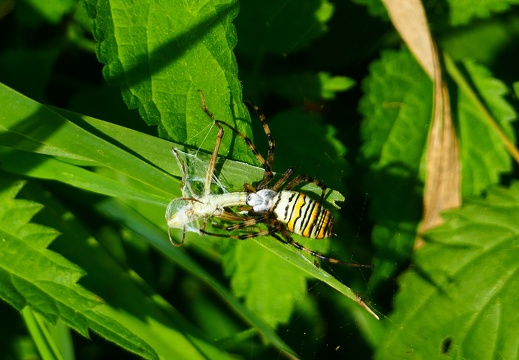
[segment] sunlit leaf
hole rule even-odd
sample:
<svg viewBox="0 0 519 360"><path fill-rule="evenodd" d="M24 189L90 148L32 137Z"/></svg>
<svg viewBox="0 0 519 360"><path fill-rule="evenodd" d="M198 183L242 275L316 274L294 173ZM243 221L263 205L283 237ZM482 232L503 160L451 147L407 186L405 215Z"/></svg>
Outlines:
<svg viewBox="0 0 519 360"><path fill-rule="evenodd" d="M378 352L378 359L403 357L412 352L415 357L441 357L490 359L498 355L504 358L516 358L518 345L516 326L519 320L516 309L516 300L519 295L519 270L517 260L519 253L519 229L517 219L519 215L519 183L514 183L510 189L497 188L489 191L487 198L473 199L461 209L444 214L445 224L428 233L426 245L417 253L416 262L419 270L409 270L400 280L400 290L395 303L395 310L389 323L388 335Z"/></svg>
<svg viewBox="0 0 519 360"><path fill-rule="evenodd" d="M149 358L156 358L154 351L143 341L112 319L98 312L96 308L104 303L101 299L76 283L85 273L82 269L62 256L46 248L59 234L56 230L29 222L42 207L39 203L15 198L22 187L24 182L13 182L11 178L3 178L1 182L0 201L3 205L0 211L0 232L2 251L0 251L0 297L20 311L28 306L42 315L48 322L55 323L59 317L69 326L87 337L89 328L116 342L130 351L140 354Z"/></svg>

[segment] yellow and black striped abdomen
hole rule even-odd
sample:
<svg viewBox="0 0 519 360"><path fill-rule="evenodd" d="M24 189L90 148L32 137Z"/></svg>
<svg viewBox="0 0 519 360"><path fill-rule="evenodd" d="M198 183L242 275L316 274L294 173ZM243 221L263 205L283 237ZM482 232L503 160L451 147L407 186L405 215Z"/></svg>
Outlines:
<svg viewBox="0 0 519 360"><path fill-rule="evenodd" d="M322 206L319 202L302 193L291 191L279 191L274 198L274 204L271 211L275 214L278 220L286 224L288 231L308 238L319 239L330 237L332 234L334 223L334 219L330 211Z"/></svg>

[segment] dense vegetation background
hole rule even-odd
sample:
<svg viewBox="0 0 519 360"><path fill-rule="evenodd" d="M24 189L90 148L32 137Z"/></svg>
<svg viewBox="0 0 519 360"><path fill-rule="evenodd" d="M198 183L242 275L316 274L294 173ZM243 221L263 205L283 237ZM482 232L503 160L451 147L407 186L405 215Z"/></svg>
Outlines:
<svg viewBox="0 0 519 360"><path fill-rule="evenodd" d="M516 123L519 29L519 12L513 1L427 1L421 5L414 1L287 1L136 1L8 0L0 4L0 298L0 353L2 358L99 359L119 356L151 358L380 358L517 358L518 349L516 300L519 296L519 186L516 181ZM332 190L325 202L337 212L336 236L324 241L295 238L306 246L339 259L374 265L371 270L319 263L269 237L238 241L188 234L183 248L173 247L168 240L164 212L169 200L181 196L180 171L171 152L172 147L211 152L217 132L202 110L198 90L203 90L210 111L252 138L263 155L269 147L256 113L249 113L242 100L248 99L263 109L277 143L274 170L283 173L289 166L325 182ZM245 144L228 130L222 144L219 178L230 191L261 179L262 169ZM318 193L316 187L306 186L303 191ZM437 46L437 54L429 44L431 37ZM178 242L183 232L172 232Z"/></svg>

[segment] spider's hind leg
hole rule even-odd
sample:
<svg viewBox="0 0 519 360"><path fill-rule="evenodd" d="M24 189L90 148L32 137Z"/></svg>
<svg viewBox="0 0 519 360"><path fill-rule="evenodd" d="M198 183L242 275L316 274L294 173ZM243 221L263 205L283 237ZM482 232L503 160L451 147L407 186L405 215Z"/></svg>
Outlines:
<svg viewBox="0 0 519 360"><path fill-rule="evenodd" d="M347 262L333 258L323 255L300 244L293 239L290 234L286 229L285 225L280 222L276 220L271 220L271 227L276 229L277 232L281 233L282 238L272 232L271 231L271 235L279 241L291 245L297 249L305 252L314 257L327 262L335 264L339 264L351 267L368 268L372 268L372 265L353 263L355 262Z"/></svg>

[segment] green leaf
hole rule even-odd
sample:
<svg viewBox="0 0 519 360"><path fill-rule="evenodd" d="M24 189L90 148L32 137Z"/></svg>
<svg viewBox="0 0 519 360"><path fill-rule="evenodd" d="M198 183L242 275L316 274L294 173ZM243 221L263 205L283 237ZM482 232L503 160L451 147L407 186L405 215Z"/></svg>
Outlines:
<svg viewBox="0 0 519 360"><path fill-rule="evenodd" d="M412 352L415 358L427 358L436 357L492 359L496 357L507 358L516 358L519 345L517 334L518 315L516 306L519 295L519 269L517 260L519 256L519 228L517 220L519 213L519 183L514 182L510 189L496 188L489 191L487 198L477 198L470 201L461 209L444 214L445 224L428 232L426 245L417 253L416 261L419 271L410 270L400 279L400 290L397 296L386 337L378 352L378 358L401 358Z"/></svg>
<svg viewBox="0 0 519 360"><path fill-rule="evenodd" d="M116 339L119 344L128 350L149 358L155 358L155 352L147 344L116 322L97 312L96 308L103 303L92 293L77 285L77 281L85 274L83 270L62 256L47 249L49 245L59 234L56 230L28 222L43 206L28 200L14 199L24 184L22 181L15 182L5 177L0 180L0 201L2 205L0 212L0 233L2 248L0 252L0 297L21 312L27 305L42 315L48 322L55 323L59 317L71 327L83 335L88 336L88 327L110 339Z"/></svg>
<svg viewBox="0 0 519 360"><path fill-rule="evenodd" d="M231 263L224 264L229 272L232 268L231 287L238 298L245 298L245 303L249 309L258 314L271 326L276 329L278 325L287 323L294 309L296 301L306 296L306 276L299 269L280 259L266 249L251 241L243 241L233 247L234 251L228 253L226 257ZM253 258L249 254L254 254Z"/></svg>
<svg viewBox="0 0 519 360"><path fill-rule="evenodd" d="M44 155L34 154L18 151L0 146L0 154L2 161L0 164L0 168L9 172L41 179L57 180L72 186L87 190L92 192L109 196L125 198L158 204L165 204L164 197L152 194L133 187L129 184L121 187L119 182L80 167L69 164Z"/></svg>
<svg viewBox="0 0 519 360"><path fill-rule="evenodd" d="M49 108L31 100L16 92L0 84L0 105L4 109L2 119L0 123L0 137L3 145L20 150L84 161L91 162L91 165L103 166L121 173L133 180L134 186L150 193L163 196L165 200L170 198L170 188L174 188L179 184L154 165L141 159L139 154L132 155L120 147L116 146L117 142L92 128L77 114L66 112L68 118ZM129 149L134 146L131 142L138 135L143 140L142 147L149 145L149 149L144 153L144 159L153 150L165 146L160 152L166 156L171 148L168 142L155 143L155 138L129 130L125 130L113 129L115 134L123 132L118 136L126 138ZM40 122L45 122L45 127L40 126ZM167 205L168 200L162 202ZM67 119L74 120L77 124ZM145 179L141 174L146 174Z"/></svg>
<svg viewBox="0 0 519 360"><path fill-rule="evenodd" d="M289 245L283 244L271 237L255 238L236 244L237 252L234 262L234 266L242 261L246 261L240 267L232 270L236 277L236 286L241 295L245 291L243 285L247 280L256 282L252 287L258 295L261 290L265 290L262 295L263 301L252 298L252 293L246 293L246 302L258 309L259 304L276 296L279 292L279 288L269 287L268 292L264 286L265 282L277 283L282 276L286 283L283 288L287 293L283 303L276 307L275 305L267 311L261 309L263 314L269 316L266 320L272 323L283 323L284 318L281 314L282 310L292 309L297 299L293 296L300 296L301 292L300 285L305 277L322 281L362 307L376 317L375 313L362 300L359 295L346 286L319 267L315 266L313 260L309 260L302 252ZM290 269L281 273L273 271L262 272L268 265L272 265L276 261L273 257L290 264L288 268L283 265L279 265L281 269ZM258 255L262 262L255 261L256 257L250 258L245 258L245 253ZM294 240L303 243L298 236L294 236ZM287 284L294 284L290 289ZM265 250L271 254L266 256ZM256 244L246 244L252 241Z"/></svg>
<svg viewBox="0 0 519 360"><path fill-rule="evenodd" d="M511 122L516 119L517 115L512 107L504 98L509 93L506 85L498 79L492 77L490 73L486 68L471 61L465 61L463 65L464 75L450 59L447 63L447 67L460 89L457 104L459 123L459 135L461 144L462 178L462 186L463 196L479 194L490 185L498 183L501 176L512 171L512 163L510 155L502 139L494 128L494 120L511 142L515 142L515 136Z"/></svg>
<svg viewBox="0 0 519 360"><path fill-rule="evenodd" d="M374 265L375 271L371 281L375 284L392 274L398 261L402 261L410 255L415 237L416 227L421 217L422 189L423 185L420 179L420 164L426 143L432 108L432 85L430 80L407 50L384 52L381 59L370 66L370 75L363 84L364 96L359 105L360 110L365 117L361 129L364 142L361 149L362 165L368 167L364 180L366 190L373 202L371 216L376 222L372 236L377 250Z"/></svg>
<svg viewBox="0 0 519 360"><path fill-rule="evenodd" d="M236 60L232 51L237 41L234 27L231 22L237 14L238 6L236 1L208 1L200 3L186 3L170 0L158 2L143 1L136 4L125 1L86 1L90 16L94 19L94 34L99 43L97 54L100 61L106 64L103 73L108 82L121 87L126 104L131 108L138 108L141 115L149 125L159 125L159 131L163 137L168 137L176 142L211 151L215 142L205 142L207 131L213 124L201 109L201 100L197 90L203 90L210 111L218 118L235 125L242 132L250 135L249 124L250 118L242 99L241 86L238 80ZM244 156L247 146L241 145L233 149L233 158L251 160L251 156ZM222 146L222 154L230 151L231 138L226 138Z"/></svg>
<svg viewBox="0 0 519 360"><path fill-rule="evenodd" d="M330 73L324 72L319 72L319 79L322 89L322 98L328 100L335 99L335 93L345 91L349 89L355 85L355 81L353 79L343 76L331 76Z"/></svg>

